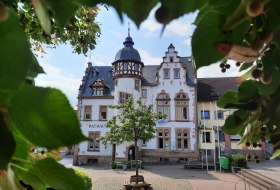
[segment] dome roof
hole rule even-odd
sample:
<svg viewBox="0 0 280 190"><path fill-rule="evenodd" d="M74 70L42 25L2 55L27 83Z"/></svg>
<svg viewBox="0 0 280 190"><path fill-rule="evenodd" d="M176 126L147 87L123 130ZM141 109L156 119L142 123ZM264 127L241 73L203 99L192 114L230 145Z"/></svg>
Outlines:
<svg viewBox="0 0 280 190"><path fill-rule="evenodd" d="M123 43L125 47L119 50L116 55L115 57L115 61L122 60L133 60L141 62L141 58L139 52L135 49L133 47L134 43L131 37L129 36L128 36Z"/></svg>

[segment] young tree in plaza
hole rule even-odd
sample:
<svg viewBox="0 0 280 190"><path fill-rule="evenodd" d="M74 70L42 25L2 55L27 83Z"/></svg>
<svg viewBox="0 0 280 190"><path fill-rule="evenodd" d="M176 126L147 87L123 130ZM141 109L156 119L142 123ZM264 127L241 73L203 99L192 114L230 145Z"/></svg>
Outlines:
<svg viewBox="0 0 280 190"><path fill-rule="evenodd" d="M139 157L138 146L138 141L140 140L146 142L153 138L155 134L156 128L156 121L162 116L153 112L152 105L147 106L142 103L141 99L137 99L135 103L133 98L129 98L125 103L118 105L111 106L111 108L119 110L117 116L108 121L107 126L110 130L102 140L117 144L120 144L124 142L133 142L135 147L136 172L136 178L138 181L138 161Z"/></svg>

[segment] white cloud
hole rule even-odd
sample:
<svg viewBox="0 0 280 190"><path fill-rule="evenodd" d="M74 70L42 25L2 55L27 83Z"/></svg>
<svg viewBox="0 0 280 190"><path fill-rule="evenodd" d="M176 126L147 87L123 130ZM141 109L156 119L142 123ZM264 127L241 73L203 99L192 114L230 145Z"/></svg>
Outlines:
<svg viewBox="0 0 280 190"><path fill-rule="evenodd" d="M190 37L188 38L182 42L184 43L182 44L188 45L186 46L191 47L191 38Z"/></svg>
<svg viewBox="0 0 280 190"><path fill-rule="evenodd" d="M145 36L159 36L159 33L162 28L162 25L153 20L149 18L150 19L148 19L142 23L141 28L142 26L145 32L144 33Z"/></svg>
<svg viewBox="0 0 280 190"><path fill-rule="evenodd" d="M90 56L92 57L86 57L84 65L84 69L88 66L87 63L90 62L91 62L93 66L103 66L108 65L108 62L105 61L106 57L104 58L103 56L103 58L95 56Z"/></svg>
<svg viewBox="0 0 280 190"><path fill-rule="evenodd" d="M162 58L158 57L153 57L148 51L141 49L138 50L141 56L142 62L146 65L158 65L162 62Z"/></svg>
<svg viewBox="0 0 280 190"><path fill-rule="evenodd" d="M234 77L239 76L245 73L247 71L241 72L239 72L240 67L238 67L235 65L235 61L229 61L227 62L231 65L230 69L226 69L228 70L224 73L221 72L221 68L219 67L220 63L216 63L209 66L203 67L199 69L198 68L197 74L198 78L202 78L221 77Z"/></svg>
<svg viewBox="0 0 280 190"><path fill-rule="evenodd" d="M40 65L44 68L44 71L48 74L43 74L39 75L36 79L36 86L47 87L51 87L56 88L62 91L66 95L70 102L72 106L75 106L77 102L76 98L78 94L78 88L81 83L81 79L79 78L72 77L66 74L62 73L61 69L50 64L44 63Z"/></svg>
<svg viewBox="0 0 280 190"><path fill-rule="evenodd" d="M185 22L185 19L181 19L173 21L171 23L166 26L166 30L164 31L164 35L169 36L186 36L188 37L192 35L194 28L194 26L190 23Z"/></svg>

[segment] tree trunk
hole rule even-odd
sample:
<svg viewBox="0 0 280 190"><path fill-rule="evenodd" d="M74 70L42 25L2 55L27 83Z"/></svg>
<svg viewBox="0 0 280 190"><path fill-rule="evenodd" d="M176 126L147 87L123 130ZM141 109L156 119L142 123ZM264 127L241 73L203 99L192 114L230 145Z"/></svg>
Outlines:
<svg viewBox="0 0 280 190"><path fill-rule="evenodd" d="M137 140L136 138L134 143L135 147L135 153L136 167L136 184L138 184L138 151Z"/></svg>
<svg viewBox="0 0 280 190"><path fill-rule="evenodd" d="M114 162L116 157L116 144L112 144L112 162Z"/></svg>

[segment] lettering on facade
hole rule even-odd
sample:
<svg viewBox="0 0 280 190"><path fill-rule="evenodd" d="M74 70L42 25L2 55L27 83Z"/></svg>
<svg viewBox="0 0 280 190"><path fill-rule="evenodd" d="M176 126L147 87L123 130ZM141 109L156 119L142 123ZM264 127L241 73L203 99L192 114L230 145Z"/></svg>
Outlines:
<svg viewBox="0 0 280 190"><path fill-rule="evenodd" d="M106 128L106 124L89 124L89 128Z"/></svg>
<svg viewBox="0 0 280 190"><path fill-rule="evenodd" d="M160 119L156 121L157 126L158 125L163 124L168 122L168 120L166 119Z"/></svg>

